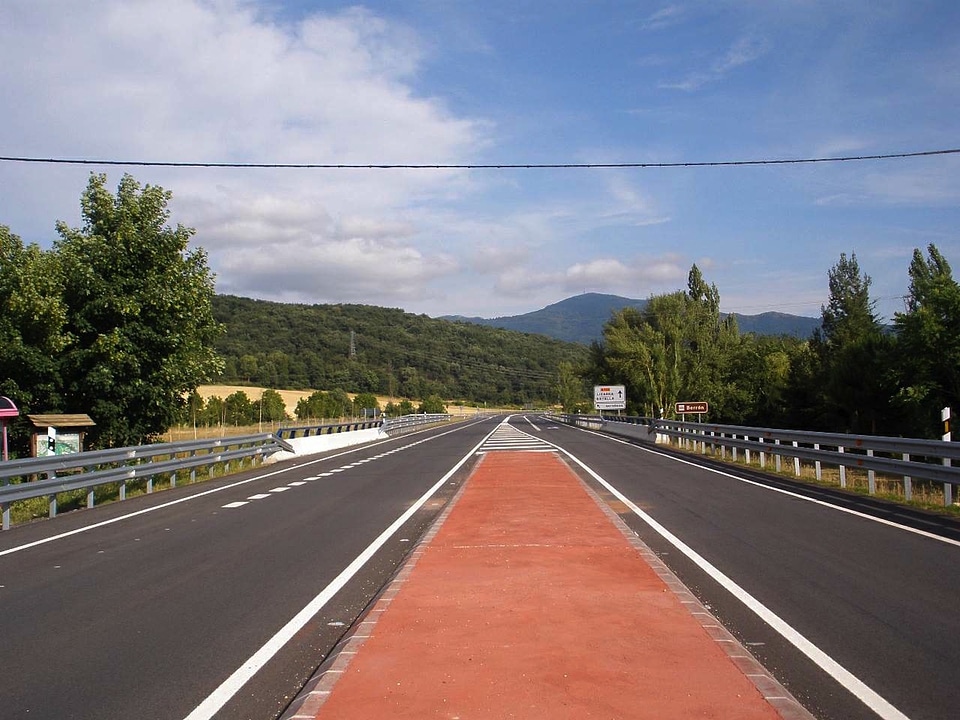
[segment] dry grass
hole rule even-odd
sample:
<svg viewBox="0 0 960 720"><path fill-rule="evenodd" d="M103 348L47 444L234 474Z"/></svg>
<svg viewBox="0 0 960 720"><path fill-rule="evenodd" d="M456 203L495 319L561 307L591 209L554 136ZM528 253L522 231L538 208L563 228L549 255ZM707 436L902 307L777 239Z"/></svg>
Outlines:
<svg viewBox="0 0 960 720"><path fill-rule="evenodd" d="M224 399L235 392L242 391L254 402L258 401L261 395L267 388L256 386L226 385L202 385L197 388L199 394L205 401L214 396ZM284 401L286 413L290 418L295 418L295 409L300 399L308 397L316 391L312 389L300 390L285 390L277 389L276 391ZM473 413L476 408L460 405L457 401L447 400L445 403L450 413ZM398 405L405 398L376 395L381 408L392 402ZM352 400L358 393L346 393ZM491 408L487 412L493 412L497 409ZM418 401L410 401L417 405Z"/></svg>
<svg viewBox="0 0 960 720"><path fill-rule="evenodd" d="M751 452L749 467L803 482L833 488L842 489L859 494L869 495L869 478L866 470L849 467L845 469L845 487L841 486L840 468L821 463L820 476L818 480L815 463L800 461L800 476L795 473L794 459L785 453L781 460L781 469L777 472L774 454L767 452L765 466L761 468L759 452ZM903 477L875 473L875 497L922 509L953 516L960 516L960 505L955 502L950 506L944 506L943 483L913 478L912 485L912 498L908 501L905 496ZM711 451L708 445L705 453L695 452L726 463L747 467L744 451L739 451L735 464L730 449L723 457L719 447Z"/></svg>

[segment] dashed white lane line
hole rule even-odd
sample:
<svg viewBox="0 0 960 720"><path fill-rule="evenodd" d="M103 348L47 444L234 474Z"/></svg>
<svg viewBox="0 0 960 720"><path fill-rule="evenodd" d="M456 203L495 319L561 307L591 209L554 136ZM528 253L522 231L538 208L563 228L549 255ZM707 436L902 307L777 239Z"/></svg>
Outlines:
<svg viewBox="0 0 960 720"><path fill-rule="evenodd" d="M184 720L211 720L228 701L233 698L252 677L333 598L336 594L397 531L417 511L457 472L480 447L481 441L458 462L411 506L387 528L326 587L231 675L188 715Z"/></svg>
<svg viewBox="0 0 960 720"><path fill-rule="evenodd" d="M266 499L273 494L281 493L294 488L302 486L311 481L331 476L362 465L414 447L426 441L422 440L415 443L393 449L372 457L351 463L314 476L306 477L301 480L292 481L285 486L276 487L265 493L261 493L248 497L246 501L237 501L226 504L220 507L227 509L233 509L245 506L249 501Z"/></svg>

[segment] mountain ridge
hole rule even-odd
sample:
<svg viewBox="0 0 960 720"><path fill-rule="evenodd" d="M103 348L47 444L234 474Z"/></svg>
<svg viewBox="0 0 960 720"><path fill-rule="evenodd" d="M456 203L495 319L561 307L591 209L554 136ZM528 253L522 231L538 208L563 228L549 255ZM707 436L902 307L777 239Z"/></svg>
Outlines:
<svg viewBox="0 0 960 720"><path fill-rule="evenodd" d="M613 313L627 307L633 307L643 311L649 301L602 293L585 293L569 297L540 309L519 315L486 318L457 315L440 316L439 319L476 324L542 335L569 342L588 344L601 338L603 325ZM787 335L803 338L809 337L820 324L820 319L772 311L754 315L730 313L736 317L741 332L762 335Z"/></svg>

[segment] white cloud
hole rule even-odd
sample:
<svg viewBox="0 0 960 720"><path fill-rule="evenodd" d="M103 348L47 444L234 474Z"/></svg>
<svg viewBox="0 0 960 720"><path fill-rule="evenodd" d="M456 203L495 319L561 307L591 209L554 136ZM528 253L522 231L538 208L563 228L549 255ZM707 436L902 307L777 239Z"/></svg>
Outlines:
<svg viewBox="0 0 960 720"><path fill-rule="evenodd" d="M851 207L855 206L954 207L960 200L960 160L951 158L932 161L913 160L916 166L912 168L900 165L881 172L874 170L852 170L840 175L832 185L837 191L819 195L815 200L816 204L822 206Z"/></svg>
<svg viewBox="0 0 960 720"><path fill-rule="evenodd" d="M304 237L295 242L274 245L269 253L263 253L257 248L241 248L222 257L219 262L227 279L220 287L222 292L286 301L311 302L354 302L378 305L388 305L427 298L432 293L429 289L431 280L456 272L457 264L451 257L443 255L427 256L412 246L361 239L331 242L318 237Z"/></svg>
<svg viewBox="0 0 960 720"><path fill-rule="evenodd" d="M655 31L667 28L679 22L684 17L685 13L684 7L680 5L669 5L653 13L644 19L640 25L641 29Z"/></svg>
<svg viewBox="0 0 960 720"><path fill-rule="evenodd" d="M714 60L708 68L691 72L681 80L670 82L661 82L658 86L664 89L675 89L689 92L697 90L706 85L717 82L723 79L731 72L742 66L752 63L764 55L769 51L769 43L763 38L752 36L744 36L735 41L722 55Z"/></svg>
<svg viewBox="0 0 960 720"><path fill-rule="evenodd" d="M571 291L604 287L619 288L623 291L636 292L641 289L655 287L659 288L685 279L689 268L680 258L671 255L658 258L636 258L627 263L615 258L597 258L584 263L577 263L566 270L564 281L564 288Z"/></svg>
<svg viewBox="0 0 960 720"><path fill-rule="evenodd" d="M146 160L313 163L462 163L483 144L484 123L452 116L439 100L418 96L408 82L418 74L421 51L411 30L357 8L331 14L315 13L294 24L280 24L242 0L163 0L41 3L13 0L0 27L0 64L19 70L0 73L0 89L10 110L0 117L0 132L7 154ZM443 202L472 191L464 172L392 170L295 171L151 168L130 170L143 183L160 184L174 192L172 219L197 228L196 241L208 250L220 291L331 300L358 299L375 290L395 299L428 294L422 284L455 271L458 264L448 255L418 250L412 241L420 229L411 207L430 201ZM17 225L16 210L42 189L34 168L3 166L0 175L6 193L0 203L5 223ZM75 168L63 174L74 209L89 169ZM50 217L49 227L58 216L76 225L76 209ZM111 185L119 180L120 170L111 168Z"/></svg>

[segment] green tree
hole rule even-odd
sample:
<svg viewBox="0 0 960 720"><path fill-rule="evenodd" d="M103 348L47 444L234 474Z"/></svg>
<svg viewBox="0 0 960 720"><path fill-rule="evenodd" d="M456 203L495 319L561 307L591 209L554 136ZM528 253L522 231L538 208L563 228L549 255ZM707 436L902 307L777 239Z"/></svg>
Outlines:
<svg viewBox="0 0 960 720"><path fill-rule="evenodd" d="M574 412L587 401L586 392L583 379L577 374L572 363L565 361L561 361L558 366L557 387L557 396L563 411L569 413Z"/></svg>
<svg viewBox="0 0 960 720"><path fill-rule="evenodd" d="M829 429L850 432L876 432L888 423L892 393L892 375L890 371L892 348L890 339L885 337L869 294L871 278L861 272L855 253L848 257L842 253L838 262L829 272L829 302L821 309L822 331L814 341L823 358L825 411Z"/></svg>
<svg viewBox="0 0 960 720"><path fill-rule="evenodd" d="M829 299L827 305L821 307L822 335L830 347L840 347L858 341L878 329L879 322L875 310L875 303L870 299L869 290L872 280L868 275L861 273L855 252L848 259L845 253L841 253L839 261L828 272Z"/></svg>
<svg viewBox="0 0 960 720"><path fill-rule="evenodd" d="M330 404L330 418L343 418L351 416L353 412L354 405L348 394L340 387L329 392Z"/></svg>
<svg viewBox="0 0 960 720"><path fill-rule="evenodd" d="M130 175L123 176L115 196L106 189L106 175L92 175L81 200L83 227L77 230L58 222L59 238L54 247L62 281L62 296L73 341L60 358L65 410L88 412L96 422L91 439L101 446L130 445L154 438L173 424L190 391L217 375L222 366L212 346L222 327L212 317L213 280L204 251L187 249L193 229L167 226L171 193L155 186L141 186Z"/></svg>
<svg viewBox="0 0 960 720"><path fill-rule="evenodd" d="M202 424L209 427L218 426L223 426L226 422L226 407L224 399L218 396L212 396L207 399L200 416L202 419Z"/></svg>
<svg viewBox="0 0 960 720"><path fill-rule="evenodd" d="M446 407L441 398L437 395L431 395L425 398L424 398L418 409L418 412L430 414L443 414L447 413Z"/></svg>
<svg viewBox="0 0 960 720"><path fill-rule="evenodd" d="M258 419L265 422L280 422L287 418L285 402L278 391L271 389L266 389L256 403L257 409Z"/></svg>
<svg viewBox="0 0 960 720"><path fill-rule="evenodd" d="M22 412L20 418L11 425L10 440L14 453L23 455L28 452L30 429L25 417L26 413L58 411L62 409L59 372L56 359L72 340L66 329L66 309L60 297L57 267L52 257L33 244L27 246L5 226L0 225L0 394L12 398Z"/></svg>
<svg viewBox="0 0 960 720"><path fill-rule="evenodd" d="M248 425L255 422L254 413L254 405L247 394L241 390L228 395L224 402L225 406L225 423L235 426Z"/></svg>
<svg viewBox="0 0 960 720"><path fill-rule="evenodd" d="M372 416L380 409L378 400L374 394L367 392L356 394L353 400L353 408L355 417L363 417Z"/></svg>
<svg viewBox="0 0 960 720"><path fill-rule="evenodd" d="M904 313L895 313L894 321L898 342L901 389L897 400L909 413L914 429L925 435L936 436L939 429L940 409L944 407L960 408L960 285L953 279L950 264L934 244L930 244L927 258L916 248L909 269L910 285Z"/></svg>

